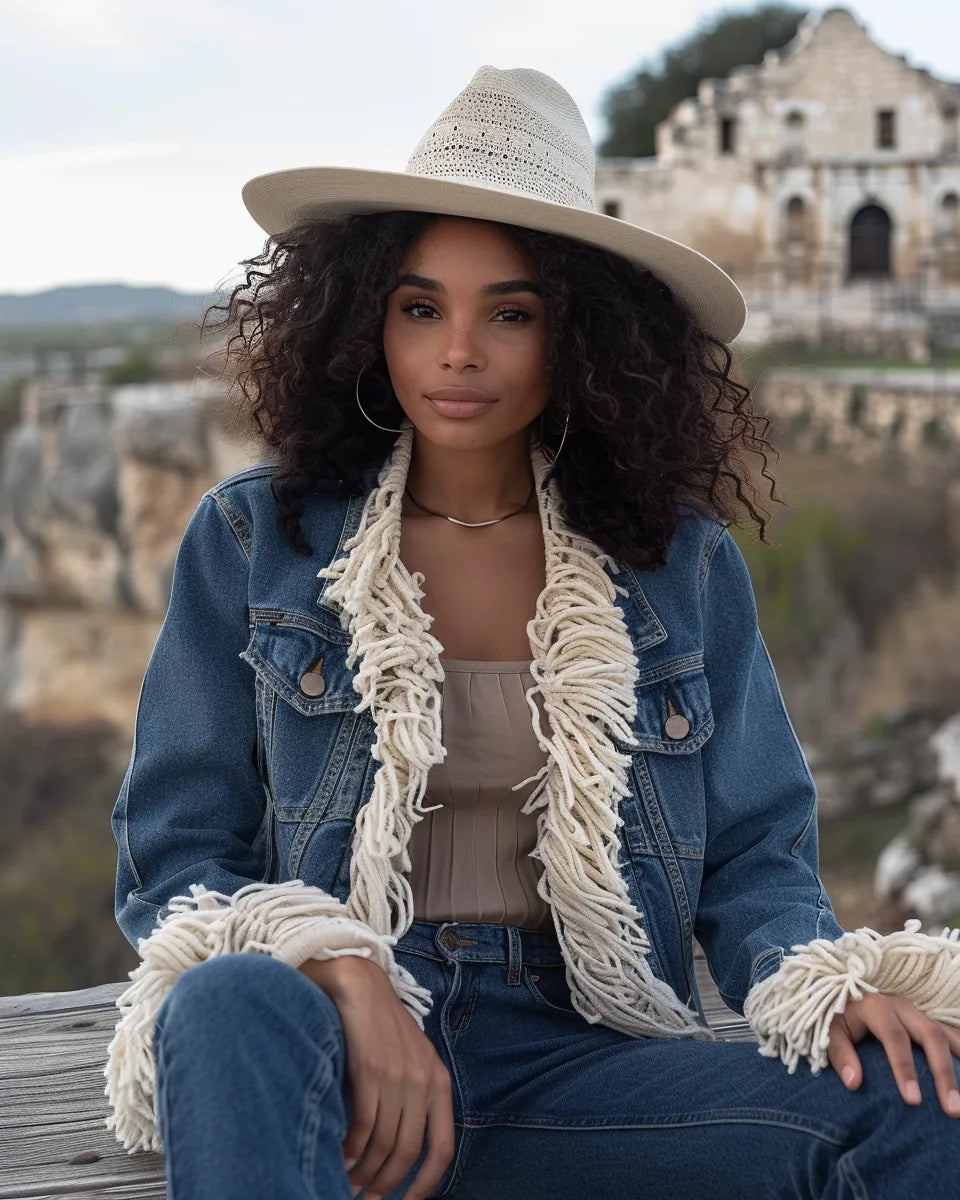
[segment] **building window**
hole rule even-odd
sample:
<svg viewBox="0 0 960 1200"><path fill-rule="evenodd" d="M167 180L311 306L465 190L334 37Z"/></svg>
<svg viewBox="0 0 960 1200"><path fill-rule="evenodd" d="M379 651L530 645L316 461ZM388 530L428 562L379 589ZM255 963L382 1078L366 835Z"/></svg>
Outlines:
<svg viewBox="0 0 960 1200"><path fill-rule="evenodd" d="M619 218L620 216L620 202L616 200L605 200L603 204L602 210L604 214L612 217Z"/></svg>
<svg viewBox="0 0 960 1200"><path fill-rule="evenodd" d="M936 214L936 231L940 236L957 237L960 233L960 196L955 192L949 192L943 196Z"/></svg>
<svg viewBox="0 0 960 1200"><path fill-rule="evenodd" d="M795 158L801 156L804 148L805 122L803 113L798 110L793 110L786 116L783 137L783 150L788 157Z"/></svg>
<svg viewBox="0 0 960 1200"><path fill-rule="evenodd" d="M805 242L809 234L809 220L807 207L802 197L794 196L789 201L785 210L785 228L787 242Z"/></svg>
<svg viewBox="0 0 960 1200"><path fill-rule="evenodd" d="M736 122L734 117L721 117L719 129L719 149L721 154L730 154L734 153L735 143L735 130Z"/></svg>
<svg viewBox="0 0 960 1200"><path fill-rule="evenodd" d="M895 110L882 109L877 111L876 142L878 148L894 148L896 143L895 130Z"/></svg>

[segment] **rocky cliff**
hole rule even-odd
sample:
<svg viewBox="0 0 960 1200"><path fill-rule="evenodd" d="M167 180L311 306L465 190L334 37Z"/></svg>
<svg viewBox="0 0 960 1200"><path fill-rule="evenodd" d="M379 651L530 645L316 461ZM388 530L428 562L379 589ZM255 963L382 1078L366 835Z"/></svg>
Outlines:
<svg viewBox="0 0 960 1200"><path fill-rule="evenodd" d="M175 554L186 523L204 491L219 479L264 457L260 448L236 431L220 387L200 381L196 384L141 384L116 388L32 385L24 398L22 420L6 437L0 462L0 706L18 711L26 719L61 724L102 718L132 732L143 671L166 610Z"/></svg>

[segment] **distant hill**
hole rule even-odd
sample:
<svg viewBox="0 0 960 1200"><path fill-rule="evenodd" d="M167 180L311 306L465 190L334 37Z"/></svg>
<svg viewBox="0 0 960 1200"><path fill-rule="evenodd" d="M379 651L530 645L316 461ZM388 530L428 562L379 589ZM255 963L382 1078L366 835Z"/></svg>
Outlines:
<svg viewBox="0 0 960 1200"><path fill-rule="evenodd" d="M128 321L176 321L198 318L204 308L218 298L216 293L187 293L163 286L138 286L119 283L63 286L31 294L0 294L0 330L48 325L74 325L112 323Z"/></svg>

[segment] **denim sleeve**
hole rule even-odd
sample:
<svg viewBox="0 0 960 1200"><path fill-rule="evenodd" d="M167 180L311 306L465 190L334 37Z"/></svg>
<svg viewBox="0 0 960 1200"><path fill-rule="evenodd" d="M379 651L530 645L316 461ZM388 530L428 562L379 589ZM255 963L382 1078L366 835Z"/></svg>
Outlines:
<svg viewBox="0 0 960 1200"><path fill-rule="evenodd" d="M118 854L114 916L134 949L169 911L166 903L194 883L231 895L244 885L263 880L269 867L266 855L267 796L257 768L257 728L254 674L239 656L249 643L248 600L248 562L244 549L211 492L204 494L188 523L176 555L167 612L146 668L138 702L131 756L111 818Z"/></svg>
<svg viewBox="0 0 960 1200"><path fill-rule="evenodd" d="M706 837L703 876L694 930L724 1003L741 1015L749 988L776 970L792 946L819 937L834 940L843 934L820 878L816 786L785 707L779 684L758 624L757 607L748 568L737 544L725 526L715 542L701 588L704 635L704 660L715 726L701 750L706 798Z"/></svg>

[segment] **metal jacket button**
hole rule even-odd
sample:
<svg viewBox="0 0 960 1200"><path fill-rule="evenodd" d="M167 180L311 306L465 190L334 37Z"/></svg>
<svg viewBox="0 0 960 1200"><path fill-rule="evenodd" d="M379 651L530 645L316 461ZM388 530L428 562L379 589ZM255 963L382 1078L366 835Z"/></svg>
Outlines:
<svg viewBox="0 0 960 1200"><path fill-rule="evenodd" d="M690 728L690 722L685 716L677 712L669 697L666 702L669 714L664 724L664 730L671 739L680 740L688 735Z"/></svg>
<svg viewBox="0 0 960 1200"><path fill-rule="evenodd" d="M321 658L312 668L301 676L299 682L300 689L306 696L320 696L325 690L325 681L320 671L322 664Z"/></svg>

